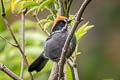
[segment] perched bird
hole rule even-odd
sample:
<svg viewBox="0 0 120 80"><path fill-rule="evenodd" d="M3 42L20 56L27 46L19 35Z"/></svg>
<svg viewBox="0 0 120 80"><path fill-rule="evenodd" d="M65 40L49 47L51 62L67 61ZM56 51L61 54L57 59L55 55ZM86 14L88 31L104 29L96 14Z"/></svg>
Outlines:
<svg viewBox="0 0 120 80"><path fill-rule="evenodd" d="M60 16L55 19L51 34L50 35L47 39L44 45L44 50L38 58L29 66L28 71L30 72L34 71L34 70L38 72L39 71L45 66L49 59L55 62L58 62L60 58L62 50L63 47L68 35L70 32L71 28L70 24L71 20L63 16ZM69 58L71 56L75 49L76 45L76 39L75 35L74 35L71 41L68 49L66 54L66 58Z"/></svg>

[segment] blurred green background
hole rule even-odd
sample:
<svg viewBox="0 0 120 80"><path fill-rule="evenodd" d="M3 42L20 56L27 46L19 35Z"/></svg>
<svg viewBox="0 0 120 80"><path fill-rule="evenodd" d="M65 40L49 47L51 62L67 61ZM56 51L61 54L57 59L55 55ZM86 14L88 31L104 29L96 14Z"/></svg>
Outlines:
<svg viewBox="0 0 120 80"><path fill-rule="evenodd" d="M80 25L85 22L88 21L92 24L96 26L88 32L81 40L80 43L79 50L82 54L77 58L78 69L79 75L80 80L120 80L120 1L118 0L92 0L92 1L87 8L83 16L84 20ZM25 22L26 28L25 36L26 44L26 55L29 62L30 64L43 50L43 46L47 36L41 31L32 15L27 15L26 18L26 24ZM19 51L15 48L8 44L0 38L0 63L4 64L14 72L18 75L20 75L20 70L21 56ZM21 44L20 38L21 40L20 31L21 22L20 19L20 15L13 15L10 10L10 2L11 1L7 0L5 2L5 6L8 20L12 29L17 37L17 39ZM39 80L39 79L43 80L47 80L47 78L48 78L52 65L51 61L40 73L33 72L35 80ZM10 42L14 42L6 28L2 18L0 15L0 35L6 37ZM75 14L83 0L73 0L72 6L70 12L71 14ZM0 71L0 80L12 80L7 75ZM47 11L44 11L40 12L39 17L41 19L45 18L48 14L48 12ZM24 79L27 80L29 79L29 76L27 72L27 68L25 68L25 74Z"/></svg>

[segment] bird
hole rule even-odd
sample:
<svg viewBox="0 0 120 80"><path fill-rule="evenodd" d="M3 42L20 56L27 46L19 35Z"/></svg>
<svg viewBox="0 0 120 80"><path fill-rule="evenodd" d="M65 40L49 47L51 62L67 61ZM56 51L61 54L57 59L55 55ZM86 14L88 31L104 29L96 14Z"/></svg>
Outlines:
<svg viewBox="0 0 120 80"><path fill-rule="evenodd" d="M54 23L52 27L52 29L50 35L46 40L44 44L44 50L37 59L36 58L28 68L28 72L36 71L37 72L41 71L45 66L47 64L48 60L52 60L54 62L58 62L60 59L61 54L62 50L62 48L63 48L68 35L69 35L69 34L71 30L71 25L70 27L71 19L68 18L63 16L58 16L54 21ZM74 35L71 41L66 54L66 59L70 58L70 57L74 51L76 47L76 36Z"/></svg>

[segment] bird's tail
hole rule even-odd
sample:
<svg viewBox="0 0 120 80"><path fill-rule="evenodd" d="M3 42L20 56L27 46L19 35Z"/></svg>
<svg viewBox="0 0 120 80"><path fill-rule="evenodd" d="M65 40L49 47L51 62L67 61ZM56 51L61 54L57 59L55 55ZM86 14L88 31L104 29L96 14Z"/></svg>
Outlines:
<svg viewBox="0 0 120 80"><path fill-rule="evenodd" d="M48 61L48 59L43 56L43 54L44 52L34 61L33 62L29 67L28 70L30 72L34 71L34 70L38 72L39 71L45 66Z"/></svg>

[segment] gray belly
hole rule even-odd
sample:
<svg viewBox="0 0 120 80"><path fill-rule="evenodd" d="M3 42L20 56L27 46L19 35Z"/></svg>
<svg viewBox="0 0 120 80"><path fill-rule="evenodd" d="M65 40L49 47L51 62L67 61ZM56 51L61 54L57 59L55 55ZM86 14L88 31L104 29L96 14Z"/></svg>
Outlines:
<svg viewBox="0 0 120 80"><path fill-rule="evenodd" d="M68 32L63 32L65 33L61 32L59 32L54 34L53 34L50 39L47 40L44 46L44 48L45 56L50 59L57 62L59 59L61 55L62 49L66 40L67 36L68 36ZM67 51L66 56L68 59L70 57L75 49L76 45L76 38L74 35L73 38Z"/></svg>
<svg viewBox="0 0 120 80"><path fill-rule="evenodd" d="M53 35L52 36L49 40L47 40L44 46L44 48L45 56L54 61L58 61L62 51L62 49L64 45L65 41L67 37L67 32L66 34L64 33L57 33Z"/></svg>

